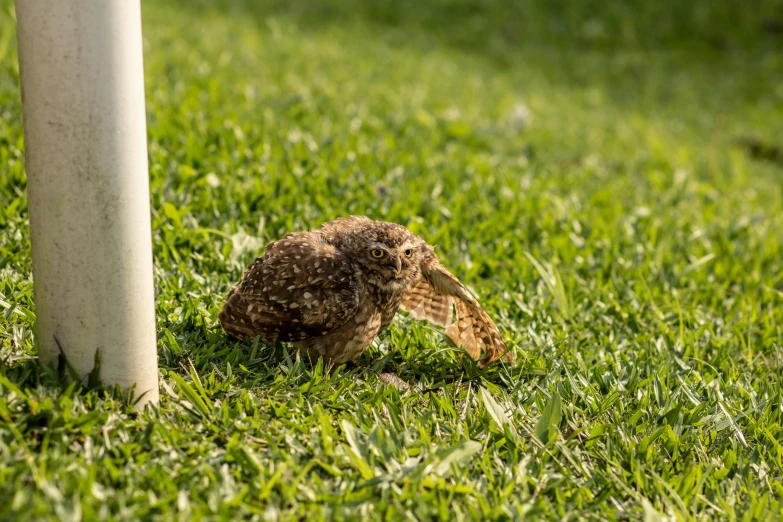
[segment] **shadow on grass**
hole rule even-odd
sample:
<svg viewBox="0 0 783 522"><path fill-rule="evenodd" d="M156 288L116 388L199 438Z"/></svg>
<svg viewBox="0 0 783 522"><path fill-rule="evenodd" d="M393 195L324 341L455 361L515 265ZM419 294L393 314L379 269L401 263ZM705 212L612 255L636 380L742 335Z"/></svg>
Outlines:
<svg viewBox="0 0 783 522"><path fill-rule="evenodd" d="M369 52L365 42L382 42L388 47L416 54L447 50L476 58L487 66L483 73L507 72L524 94L551 97L557 92L574 100L582 100L594 112L617 109L619 118L638 111L668 126L683 118L699 127L698 135L705 139L726 125L733 141L739 136L726 122L742 121L762 104L777 103L769 78L783 75L777 58L783 50L783 13L777 0L759 0L752 9L731 0L664 1L654 2L612 0L596 3L576 0L534 1L496 0L450 0L369 2L360 0L271 0L265 3L248 0L166 0L180 9L190 9L207 19L212 13L256 22L261 33L274 33L278 21L294 26L304 39L310 34L342 35L341 41L356 46L360 56Z"/></svg>
<svg viewBox="0 0 783 522"><path fill-rule="evenodd" d="M35 401L29 398L37 394L30 395L31 391L41 388L49 390L43 393L53 393L57 396L73 397L78 396L89 402L102 399L112 399L123 405L129 413L134 412L133 407L140 398L132 390L129 394L124 392L117 386L103 386L100 380L100 358L96 352L96 365L90 373L81 379L75 370L65 358L63 354L59 357L57 368L44 365L40 365L38 357L29 357L13 362L6 360L0 361L0 389L9 389L14 392L30 406Z"/></svg>
<svg viewBox="0 0 783 522"><path fill-rule="evenodd" d="M437 392L448 386L472 382L476 384L488 382L505 388L510 381L510 371L517 366L498 361L482 369L465 351L451 347L434 350L423 350L411 358L398 351L393 350L378 358L371 360L372 354L366 353L356 363L362 373L375 375L384 383L404 389L408 388L423 392ZM453 354L437 353L446 351L453 352Z"/></svg>
<svg viewBox="0 0 783 522"><path fill-rule="evenodd" d="M40 368L37 357L27 357L15 362L11 362L7 360L0 361L0 376L6 379L15 385L20 388L32 388L38 386L42 381L56 381L56 375L52 370L51 375L47 375L47 371Z"/></svg>
<svg viewBox="0 0 783 522"><path fill-rule="evenodd" d="M355 361L337 366L318 360L313 360L306 354L299 354L292 344L283 342L263 343L256 340L237 340L217 329L206 332L198 331L187 333L179 344L181 350L175 354L167 346L165 342L159 352L159 364L161 369L187 374L190 363L201 376L218 369L224 378L227 371L233 376L240 375L245 385L255 387L271 383L284 374L297 385L306 382L313 374L328 373L359 380L372 380L379 376L381 381L403 388L408 387L421 391L436 392L452 384L489 382L504 388L513 380L509 372L517 372L518 368L498 362L483 369L463 351L455 348L442 348L438 350L423 350L410 357L401 351L393 350L379 357L376 349L370 349ZM453 356L439 352L446 350L455 352Z"/></svg>
<svg viewBox="0 0 783 522"><path fill-rule="evenodd" d="M462 0L400 0L384 2L369 2L361 0L271 0L265 3L246 0L173 0L181 7L208 11L214 9L256 19L264 26L271 17L284 17L294 20L300 27L317 30L334 25L362 24L384 38L399 30L400 43L425 47L432 44L447 45L470 53L482 53L501 60L514 51L530 46L547 45L566 51L611 50L632 47L651 51L678 47L729 52L739 49L757 49L781 45L783 18L779 2L768 0L756 2L753 9L732 0L698 0L694 2L667 0L656 2L613 0L597 3L568 0L545 1L489 0L474 1Z"/></svg>

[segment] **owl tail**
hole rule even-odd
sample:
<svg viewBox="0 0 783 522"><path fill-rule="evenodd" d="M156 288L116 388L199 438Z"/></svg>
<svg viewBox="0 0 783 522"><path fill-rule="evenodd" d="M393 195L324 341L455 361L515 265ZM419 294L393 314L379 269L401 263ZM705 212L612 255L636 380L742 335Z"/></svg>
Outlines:
<svg viewBox="0 0 783 522"><path fill-rule="evenodd" d="M249 304L244 297L238 287L233 289L227 294L225 303L218 315L218 320L225 331L229 334L239 339L243 339L247 337L254 337L255 335L253 330L252 321L247 312Z"/></svg>

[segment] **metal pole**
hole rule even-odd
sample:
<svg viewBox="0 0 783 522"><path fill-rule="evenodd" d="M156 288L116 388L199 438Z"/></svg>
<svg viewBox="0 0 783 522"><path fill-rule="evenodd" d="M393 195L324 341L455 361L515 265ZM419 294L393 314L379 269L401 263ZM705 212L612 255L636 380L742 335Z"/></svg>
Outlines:
<svg viewBox="0 0 783 522"><path fill-rule="evenodd" d="M42 364L62 364L62 355L82 379L92 371L98 354L101 383L133 391L140 405L158 401L157 360L142 50L140 0L16 0L27 175L35 290L37 343Z"/></svg>

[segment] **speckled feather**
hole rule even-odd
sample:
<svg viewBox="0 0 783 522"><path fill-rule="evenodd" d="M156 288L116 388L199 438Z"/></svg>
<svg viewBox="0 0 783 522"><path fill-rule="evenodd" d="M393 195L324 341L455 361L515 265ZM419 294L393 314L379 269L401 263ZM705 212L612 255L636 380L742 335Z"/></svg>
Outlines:
<svg viewBox="0 0 783 522"><path fill-rule="evenodd" d="M398 308L410 311L413 316L446 327L446 334L477 360L484 351L482 366L494 361L507 349L496 326L462 284L439 263L432 248L402 225L371 220L365 217L352 216L326 223L317 231L292 233L266 246L264 255L249 265L240 282L228 295L218 318L227 333L239 338L259 337L261 341L294 341L313 357L324 357L338 364L358 358L380 332L390 324Z"/></svg>

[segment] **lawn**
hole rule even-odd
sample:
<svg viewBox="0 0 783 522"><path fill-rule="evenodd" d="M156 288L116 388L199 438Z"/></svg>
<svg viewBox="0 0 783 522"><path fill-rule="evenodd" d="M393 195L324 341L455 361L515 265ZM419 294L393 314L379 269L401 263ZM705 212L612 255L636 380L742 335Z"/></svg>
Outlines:
<svg viewBox="0 0 783 522"><path fill-rule="evenodd" d="M115 390L80 389L38 369L13 4L0 2L0 520L124 519L409 520L537 519L588 520L772 520L783 516L783 154L774 147L783 145L783 6L780 1L697 0L690 2L451 0L372 2L358 0L174 1L143 2L148 125L161 391L160 405L137 414ZM354 367L330 369L297 357L287 346L229 340L216 322L225 294L266 242L350 213L403 223L435 245L441 260L473 289L512 347L517 362L482 369L446 342L442 330L401 315Z"/></svg>

